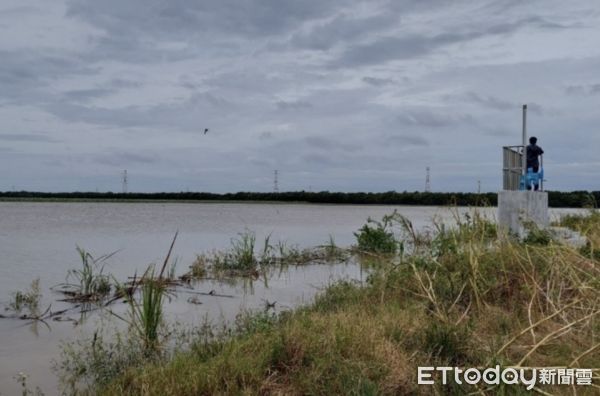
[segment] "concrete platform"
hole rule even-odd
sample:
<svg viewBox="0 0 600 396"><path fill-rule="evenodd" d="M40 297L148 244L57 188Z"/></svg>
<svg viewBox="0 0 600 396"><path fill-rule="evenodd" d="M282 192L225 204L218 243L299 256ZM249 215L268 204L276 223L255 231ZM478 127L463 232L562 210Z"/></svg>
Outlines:
<svg viewBox="0 0 600 396"><path fill-rule="evenodd" d="M565 227L550 227L549 231L554 239L571 246L576 248L580 248L585 246L588 241L586 237L577 232L572 230Z"/></svg>
<svg viewBox="0 0 600 396"><path fill-rule="evenodd" d="M526 236L526 229L524 224L528 222L533 222L539 228L547 228L549 225L548 202L548 195L546 192L532 191L523 191L503 190L498 193L498 222L500 226L505 228L521 237Z"/></svg>

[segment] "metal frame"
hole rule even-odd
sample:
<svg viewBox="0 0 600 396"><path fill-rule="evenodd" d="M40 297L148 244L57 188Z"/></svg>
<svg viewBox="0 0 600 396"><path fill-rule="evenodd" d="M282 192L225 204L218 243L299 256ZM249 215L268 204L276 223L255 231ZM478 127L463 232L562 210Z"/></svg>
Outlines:
<svg viewBox="0 0 600 396"><path fill-rule="evenodd" d="M520 183L523 172L523 146L519 145L513 146L503 146L503 190L519 190Z"/></svg>
<svg viewBox="0 0 600 396"><path fill-rule="evenodd" d="M526 174L526 170L523 169L523 162L526 165L525 147L521 145L515 145L511 146L503 146L503 190L519 190L520 188L521 177ZM540 178L539 191L544 191L543 178ZM543 169L543 155L540 155L540 168Z"/></svg>
<svg viewBox="0 0 600 396"><path fill-rule="evenodd" d="M526 123L527 111L527 105L523 105L522 110L522 145L507 146L503 146L503 190L519 190L520 188L521 179L524 178L527 173L527 160L526 156L527 138L527 127ZM539 191L543 191L543 176L539 181ZM540 155L540 166L543 170L543 155Z"/></svg>

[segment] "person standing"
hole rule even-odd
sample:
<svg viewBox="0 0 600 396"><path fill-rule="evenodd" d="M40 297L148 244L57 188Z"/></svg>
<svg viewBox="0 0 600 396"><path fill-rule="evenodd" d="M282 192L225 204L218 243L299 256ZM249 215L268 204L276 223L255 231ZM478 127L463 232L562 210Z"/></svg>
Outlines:
<svg viewBox="0 0 600 396"><path fill-rule="evenodd" d="M543 149L537 145L537 138L532 136L529 140L529 144L526 148L526 166L527 170L532 169L533 173L539 173L539 156L544 153ZM535 183L533 187L537 191L539 187L539 183Z"/></svg>

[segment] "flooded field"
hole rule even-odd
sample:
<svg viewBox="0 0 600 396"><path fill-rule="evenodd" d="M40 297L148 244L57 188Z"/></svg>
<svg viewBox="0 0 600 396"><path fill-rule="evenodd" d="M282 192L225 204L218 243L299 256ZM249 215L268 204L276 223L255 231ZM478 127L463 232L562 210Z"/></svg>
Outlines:
<svg viewBox="0 0 600 396"><path fill-rule="evenodd" d="M232 238L242 232L251 231L255 233L259 245L269 234L272 242L283 241L301 247L311 247L327 243L331 235L338 246L348 246L355 242L353 234L369 217L378 218L396 209L421 229L428 226L434 216L449 221L453 215L448 208L430 207L359 206L287 204L244 204L124 203L22 203L0 202L0 301L4 307L15 291L27 289L34 279L40 278L41 306L56 311L67 308L68 304L56 301L62 297L49 288L65 281L68 271L82 265L76 247L84 248L95 256L116 252L106 263L105 271L122 281L137 273L142 273L150 263L161 263L175 232L180 232L172 254L177 260L176 274L183 275L199 253L228 248ZM285 310L309 302L321 288L340 279L365 280L367 272L351 259L347 263L311 265L270 272L267 277L248 282L224 283L209 279L193 283L190 289L180 289L165 305L166 321L184 326L198 325L206 321L213 323L231 322L241 310L263 310L274 302L273 311ZM51 370L52 362L59 359L60 344L91 335L98 328L123 328L123 323L110 314L95 312L83 319L77 314L65 314L60 320L32 323L15 319L0 319L0 394L14 394L21 388L14 378L20 371L28 375L28 385L32 388L39 386L45 394L57 393L58 380ZM119 302L112 309L124 314L127 305ZM496 213L493 207L482 211L492 219ZM554 217L573 210L558 209L551 212ZM460 213L468 212L468 208L459 208Z"/></svg>

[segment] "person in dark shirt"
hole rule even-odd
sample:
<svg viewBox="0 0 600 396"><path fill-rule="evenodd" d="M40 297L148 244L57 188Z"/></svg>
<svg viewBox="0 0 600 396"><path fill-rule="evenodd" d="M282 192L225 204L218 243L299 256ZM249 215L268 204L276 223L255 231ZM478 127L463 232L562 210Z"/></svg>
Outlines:
<svg viewBox="0 0 600 396"><path fill-rule="evenodd" d="M537 138L532 136L529 140L529 144L526 149L526 164L527 168L532 168L534 173L537 173L539 170L539 156L543 154L544 152L541 147L537 146Z"/></svg>
<svg viewBox="0 0 600 396"><path fill-rule="evenodd" d="M527 169L531 168L534 173L539 173L539 156L543 154L544 152L541 147L537 146L537 138L532 136L529 140L529 144L526 148L526 165ZM538 190L539 184L535 183L537 184L532 185L534 190ZM532 187L528 187L529 190Z"/></svg>

